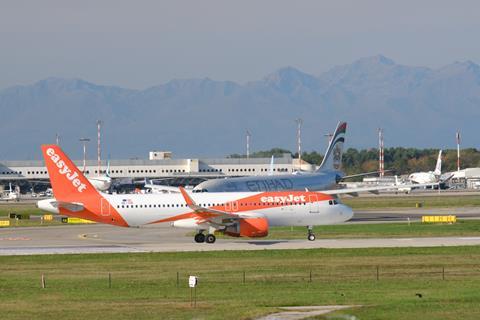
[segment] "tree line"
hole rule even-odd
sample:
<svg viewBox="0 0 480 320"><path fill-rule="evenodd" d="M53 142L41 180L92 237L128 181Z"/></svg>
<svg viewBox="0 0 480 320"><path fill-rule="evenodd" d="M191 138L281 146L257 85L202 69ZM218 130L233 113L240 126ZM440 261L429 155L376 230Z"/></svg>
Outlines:
<svg viewBox="0 0 480 320"><path fill-rule="evenodd" d="M439 149L423 149L396 147L384 148L384 154L385 170L393 170L394 174L401 175L421 171L434 171L438 155ZM358 150L354 148L349 148L343 153L342 162L344 172L349 175L358 173L374 171L378 170L378 149L376 148ZM460 151L461 168L480 167L480 151L474 148L467 148ZM442 172L453 171L457 169L457 149L450 149L448 150L443 150L442 159ZM285 154L289 154L296 159L299 155L283 148L272 148L274 149L263 151L258 151L251 154L250 157L255 158L270 158L273 154L275 158L281 157ZM302 153L302 159L308 162L319 166L324 156L316 151ZM245 158L247 155L233 154L227 158Z"/></svg>

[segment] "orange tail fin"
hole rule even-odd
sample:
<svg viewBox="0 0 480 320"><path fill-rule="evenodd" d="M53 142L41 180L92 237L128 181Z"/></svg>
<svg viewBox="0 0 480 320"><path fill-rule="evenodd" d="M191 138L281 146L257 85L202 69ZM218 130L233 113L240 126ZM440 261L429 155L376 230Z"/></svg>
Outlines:
<svg viewBox="0 0 480 320"><path fill-rule="evenodd" d="M58 145L42 145L42 151L50 179L54 196L58 202L73 203L82 203L84 210L77 212L72 212L65 208L60 208L60 213L87 219L99 222L123 226L129 226L117 211L102 194L101 195L83 174L61 149Z"/></svg>
<svg viewBox="0 0 480 320"><path fill-rule="evenodd" d="M88 180L83 174L75 165L64 153L58 145L42 145L42 151L51 182L52 188L55 198L59 201L73 201L81 202L81 199L88 197L99 195L98 191L94 188Z"/></svg>

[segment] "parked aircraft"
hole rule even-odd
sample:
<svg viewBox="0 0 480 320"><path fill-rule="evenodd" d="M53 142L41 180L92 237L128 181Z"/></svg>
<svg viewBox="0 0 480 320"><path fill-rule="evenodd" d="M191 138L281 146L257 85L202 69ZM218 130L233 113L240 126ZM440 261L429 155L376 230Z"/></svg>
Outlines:
<svg viewBox="0 0 480 320"><path fill-rule="evenodd" d="M159 184L154 184L152 180L148 181L145 178L144 188L150 193L180 193L180 189L178 187L174 186L165 185Z"/></svg>
<svg viewBox="0 0 480 320"><path fill-rule="evenodd" d="M267 236L270 226L309 226L308 239L313 241L316 237L311 230L313 225L335 224L349 220L353 215L352 209L341 203L331 195L325 193L301 191L273 192L214 193L188 194L183 188L179 188L181 194L105 194L98 192L89 181L57 145L43 145L42 150L52 186L55 199L39 200L36 206L47 211L119 226L130 227L167 222L171 223L173 227L189 228L197 230L194 241L211 243L215 242L214 230L231 236L262 237Z"/></svg>
<svg viewBox="0 0 480 320"><path fill-rule="evenodd" d="M100 175L100 172L98 176L89 177L87 178L92 185L98 190L102 191L106 191L110 189L110 187L112 184L112 179L110 176L110 166L109 162L108 162L106 171L104 175Z"/></svg>
<svg viewBox="0 0 480 320"><path fill-rule="evenodd" d="M3 201L18 201L19 199L19 191L17 190L14 191L10 182L9 185L9 191L3 192L5 193L1 195L0 200Z"/></svg>
<svg viewBox="0 0 480 320"><path fill-rule="evenodd" d="M408 180L412 183L423 184L434 183L439 181L441 174L442 159L441 158L442 154L442 150L439 151L439 152L437 161L436 166L434 171L424 172L419 172L413 173L408 176Z"/></svg>
<svg viewBox="0 0 480 320"><path fill-rule="evenodd" d="M231 178L207 180L199 184L194 188L194 192L249 192L272 191L299 190L319 191L337 187L337 183L345 177L341 170L342 152L345 139L347 124L346 122L339 122L326 150L324 158L319 168L314 173L304 172L298 172L295 174L288 174L261 176Z"/></svg>

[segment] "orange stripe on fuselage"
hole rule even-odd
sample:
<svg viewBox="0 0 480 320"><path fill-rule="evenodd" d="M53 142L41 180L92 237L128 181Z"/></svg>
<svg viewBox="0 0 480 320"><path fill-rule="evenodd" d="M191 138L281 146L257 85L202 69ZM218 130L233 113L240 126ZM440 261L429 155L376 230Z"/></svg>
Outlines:
<svg viewBox="0 0 480 320"><path fill-rule="evenodd" d="M279 207L295 205L303 205L316 202L323 201L333 200L333 197L329 195L317 192L287 191L281 192L266 192L257 194L237 200L233 200L221 205L208 207L208 208L233 214L250 211L257 211L265 209ZM176 221L191 218L195 218L202 222L206 219L220 215L211 212L195 213L194 211L151 222L151 224ZM228 204L226 210L226 204Z"/></svg>

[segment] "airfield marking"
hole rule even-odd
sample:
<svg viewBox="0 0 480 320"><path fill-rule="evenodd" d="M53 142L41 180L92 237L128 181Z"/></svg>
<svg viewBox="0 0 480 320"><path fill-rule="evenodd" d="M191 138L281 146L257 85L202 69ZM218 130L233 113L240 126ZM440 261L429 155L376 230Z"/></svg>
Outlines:
<svg viewBox="0 0 480 320"><path fill-rule="evenodd" d="M30 241L31 239L32 238L24 237L7 237L5 238L0 238L0 241Z"/></svg>
<svg viewBox="0 0 480 320"><path fill-rule="evenodd" d="M285 307L278 308L286 311L275 313L260 318L257 320L298 320L312 317L325 314L330 313L337 310L348 309L348 308L361 307L358 305L332 305L328 306L307 306Z"/></svg>

